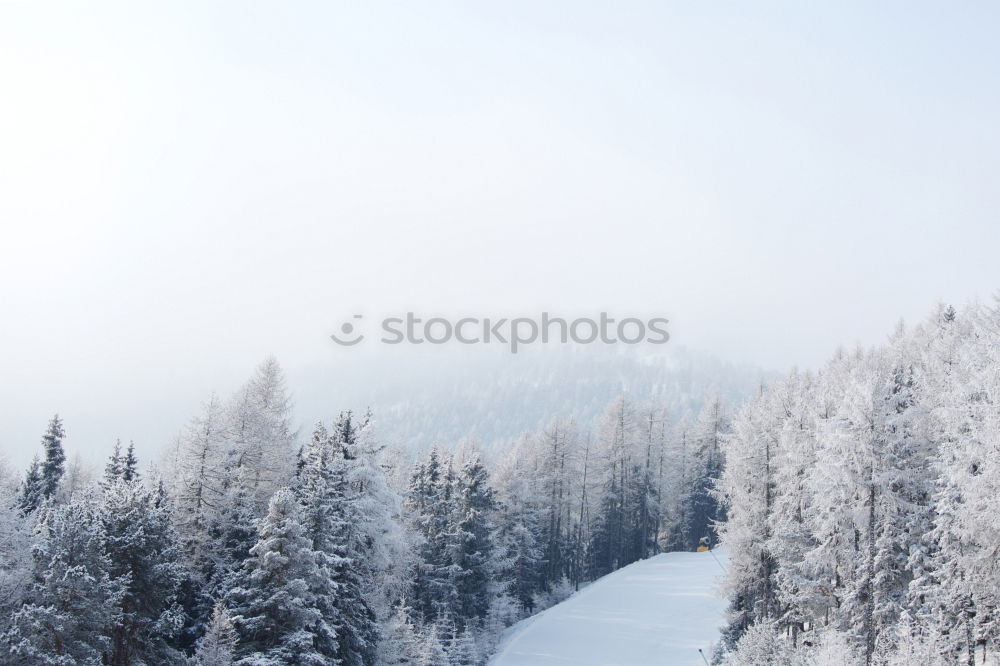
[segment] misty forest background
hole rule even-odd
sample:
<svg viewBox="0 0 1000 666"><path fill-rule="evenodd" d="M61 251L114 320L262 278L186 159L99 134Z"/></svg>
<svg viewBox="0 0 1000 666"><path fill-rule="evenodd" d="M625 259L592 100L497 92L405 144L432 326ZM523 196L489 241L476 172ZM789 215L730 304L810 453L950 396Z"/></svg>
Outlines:
<svg viewBox="0 0 1000 666"><path fill-rule="evenodd" d="M28 470L0 469L0 662L7 664L196 664L201 666L298 664L472 666L485 663L507 626L564 599L589 581L657 552L695 549L703 538L729 549L729 616L713 659L725 664L971 664L996 653L1000 627L1000 523L996 509L1000 472L1000 308L972 305L960 311L942 305L911 330L902 326L877 349L839 350L819 372L798 372L748 388L745 375L733 372L731 386L691 378L698 370L620 361L617 398L578 381L547 371L534 378L549 393L471 379L481 426L461 434L455 404L439 397L390 410L391 437L377 427L379 414L345 412L300 434L293 421L290 392L278 363L269 359L227 400L211 396L159 460L139 461L131 444L117 444L104 462L67 459L64 438L71 442L72 426L54 417ZM509 422L544 424L499 447L481 444L483 432L507 432ZM450 437L426 445L436 420Z"/></svg>

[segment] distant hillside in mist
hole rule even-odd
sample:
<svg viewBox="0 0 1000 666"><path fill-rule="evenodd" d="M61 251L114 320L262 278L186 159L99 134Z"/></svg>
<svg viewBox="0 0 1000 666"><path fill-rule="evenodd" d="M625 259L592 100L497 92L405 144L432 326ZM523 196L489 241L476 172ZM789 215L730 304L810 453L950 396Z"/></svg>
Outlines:
<svg viewBox="0 0 1000 666"><path fill-rule="evenodd" d="M470 436L491 447L538 428L557 415L572 415L581 427L592 425L602 414L607 403L623 392L642 402L652 398L665 407L673 420L697 413L707 396L717 394L733 405L756 390L765 374L761 369L724 362L712 356L675 348L657 354L645 354L633 348L590 347L535 348L514 356L494 350L440 349L420 356L408 355L391 361L348 357L334 368L314 368L292 373L290 384L296 394L297 412L306 426L341 409L361 410L372 407L383 439L420 448L436 443L453 443Z"/></svg>

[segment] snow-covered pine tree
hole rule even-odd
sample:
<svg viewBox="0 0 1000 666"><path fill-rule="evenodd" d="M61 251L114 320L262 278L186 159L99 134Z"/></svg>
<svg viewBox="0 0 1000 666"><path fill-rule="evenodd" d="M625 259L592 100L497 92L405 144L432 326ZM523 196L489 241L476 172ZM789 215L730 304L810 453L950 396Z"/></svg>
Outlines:
<svg viewBox="0 0 1000 666"><path fill-rule="evenodd" d="M111 647L106 662L111 666L127 666L137 663L171 664L179 659L179 654L171 645L170 638L177 633L183 622L182 611L175 601L183 573L177 539L172 527L169 504L163 502L157 492L146 489L136 481L119 480L107 485L99 511L112 578L124 581L125 589L115 610L116 619L111 634Z"/></svg>
<svg viewBox="0 0 1000 666"><path fill-rule="evenodd" d="M347 437L341 436L341 444L343 448L349 505L353 514L350 527L347 546L362 582L362 596L381 622L391 614L393 604L406 594L410 582L408 576L411 565L409 545L402 523L402 497L391 485L387 465L383 457L385 450L378 440L372 415L368 413L358 423L347 413L341 419L341 433L345 431L344 424L349 425Z"/></svg>
<svg viewBox="0 0 1000 666"><path fill-rule="evenodd" d="M916 405L911 371L888 354L858 355L849 368L836 417L827 423L828 430L821 434L815 478L825 492L818 493L815 501L821 516L840 516L836 522L827 524L823 532L840 540L836 555L824 544L832 541L821 537L812 557L824 552L833 555L834 569L841 581L833 592L841 600L834 615L841 629L850 628L866 664L878 661L891 650L895 637L894 627L905 602L907 587L912 577L906 567L917 504L926 491L926 483L922 478L931 452L921 431L920 413Z"/></svg>
<svg viewBox="0 0 1000 666"><path fill-rule="evenodd" d="M25 474L25 477L21 485L17 503L19 508L25 513L30 513L35 511L41 504L43 500L43 484L41 472L41 464L37 454L33 458Z"/></svg>
<svg viewBox="0 0 1000 666"><path fill-rule="evenodd" d="M421 642L410 614L410 609L406 604L405 599L401 599L393 609L389 619L385 622L383 632L383 641L380 640L377 663L381 666L401 666L415 663L419 656Z"/></svg>
<svg viewBox="0 0 1000 666"><path fill-rule="evenodd" d="M258 540L257 527L258 520L254 499L249 490L237 485L229 488L218 509L209 512L208 538L212 540L205 545L205 554L209 559L203 563L206 579L204 595L211 599L221 597L229 587L236 583L232 580L240 574L240 570L250 551Z"/></svg>
<svg viewBox="0 0 1000 666"><path fill-rule="evenodd" d="M499 642L505 629L519 620L523 617L523 611L519 602L507 593L500 593L490 599L490 606L487 616L480 633L479 643L487 653L493 650Z"/></svg>
<svg viewBox="0 0 1000 666"><path fill-rule="evenodd" d="M768 594L777 605L782 623L791 632L793 643L808 624L823 616L828 600L816 593L811 565L806 556L816 545L810 508L813 503L813 488L809 483L808 472L815 463L816 451L815 421L830 417L830 411L814 407L815 392L813 375L794 371L788 379L774 387L775 398L769 399L763 395L762 399L777 410L777 444L768 473L772 487L767 543L764 548L770 560L766 569L773 577Z"/></svg>
<svg viewBox="0 0 1000 666"><path fill-rule="evenodd" d="M121 452L121 443L120 439L116 439L112 453L105 465L102 483L105 487L120 479L122 475L123 465L123 460Z"/></svg>
<svg viewBox="0 0 1000 666"><path fill-rule="evenodd" d="M735 647L726 657L722 663L726 666L767 666L780 664L784 666L806 666L802 661L797 660L793 647L779 625L775 621L761 620L750 625L735 643Z"/></svg>
<svg viewBox="0 0 1000 666"><path fill-rule="evenodd" d="M171 494L176 502L176 525L184 555L186 571L180 598L188 618L180 643L188 648L203 632L216 599L223 597L257 539L255 523L265 512L271 493L291 479L295 435L290 426L291 404L280 367L274 359L267 359L225 405L212 396L180 435L168 465Z"/></svg>
<svg viewBox="0 0 1000 666"><path fill-rule="evenodd" d="M451 648L448 655L449 659L448 666L479 666L483 660L480 650L473 632L467 627L459 633L451 643Z"/></svg>
<svg viewBox="0 0 1000 666"><path fill-rule="evenodd" d="M406 504L410 516L411 526L417 540L412 584L409 597L415 617L422 623L432 622L438 617L450 613L457 595L450 572L451 563L446 540L452 509L450 459L442 460L437 448L432 448L425 460L415 463Z"/></svg>
<svg viewBox="0 0 1000 666"><path fill-rule="evenodd" d="M232 474L228 484L232 492L251 499L258 515L263 515L268 505L268 500L277 488L285 486L294 474L295 448L294 442L296 435L291 426L291 401L285 384L284 373L275 359L269 357L257 369L254 375L232 398L227 408L228 434L231 441L226 465Z"/></svg>
<svg viewBox="0 0 1000 666"><path fill-rule="evenodd" d="M432 623L423 639L415 662L415 666L446 666L449 662L449 658L441 639L437 623Z"/></svg>
<svg viewBox="0 0 1000 666"><path fill-rule="evenodd" d="M455 591L456 597L451 616L460 630L469 623L484 618L488 610L492 575L495 569L493 533L494 525L494 513L497 508L495 492L488 482L488 472L477 455L463 464L455 485L455 493L450 524L446 537L449 551L451 585Z"/></svg>
<svg viewBox="0 0 1000 666"><path fill-rule="evenodd" d="M130 441L125 454L122 459L121 466L121 471L120 478L124 481L129 482L138 480L140 475L138 469L138 461L135 455L134 446L134 442Z"/></svg>
<svg viewBox="0 0 1000 666"><path fill-rule="evenodd" d="M540 513L538 524L541 530L545 567L542 583L543 587L570 572L573 560L573 490L579 438L575 424L570 420L556 418L551 421L536 440L527 440L528 446L520 446L518 453L534 463L530 476Z"/></svg>
<svg viewBox="0 0 1000 666"><path fill-rule="evenodd" d="M298 664L305 666L325 666L336 661L337 641L336 628L325 622L315 590L328 589L325 582L330 576L319 564L305 526L299 501L290 490L282 489L275 493L270 502L268 512L260 524L258 541L251 549L236 586L228 591L226 603L232 610L232 620L240 636L236 652L237 663L243 666Z"/></svg>
<svg viewBox="0 0 1000 666"><path fill-rule="evenodd" d="M36 513L24 513L19 505L19 489L13 475L9 473L0 458L0 635L5 632L15 611L23 601L26 592L33 579L33 562L31 551L37 517ZM4 653L0 644L0 656Z"/></svg>
<svg viewBox="0 0 1000 666"><path fill-rule="evenodd" d="M958 512L958 531L969 546L962 552L961 565L965 572L964 578L971 589L972 602L977 610L974 627L976 644L984 650L996 654L1000 646L1000 589L998 583L996 554L1000 551L1000 523L994 510L996 497L1000 496L1000 462L997 454L1000 449L1000 294L996 294L991 306L983 307L976 313L968 359L973 381L968 397L970 427L963 452L965 457L965 500Z"/></svg>
<svg viewBox="0 0 1000 666"><path fill-rule="evenodd" d="M651 403L645 406L638 420L637 428L641 433L638 460L634 463L636 480L630 497L629 506L632 519L630 549L636 559L643 559L657 553L663 512L661 497L662 474L661 463L665 445L665 410Z"/></svg>
<svg viewBox="0 0 1000 666"><path fill-rule="evenodd" d="M969 316L957 316L953 308L941 304L931 316L915 329L912 348L919 361L917 365L920 402L928 412L928 431L934 450L928 472L934 475L925 512L931 526L915 534L907 562L913 576L909 588L904 621L897 630L902 652L923 651L933 644L944 653L949 652L953 655L968 647L962 638L965 634L961 620L967 594L951 583L962 575L948 570L956 563L954 557L962 548L953 528L957 525L955 514L962 501L960 488L949 481L948 467L958 461L956 445L968 430L965 405L972 382L965 343L973 335Z"/></svg>
<svg viewBox="0 0 1000 666"><path fill-rule="evenodd" d="M898 634L896 627L907 604L908 588L914 578L909 555L920 547L920 537L932 528L932 517L929 507L933 487L932 466L928 464L935 452L927 433L926 412L918 403L918 390L912 364L900 356L888 367L888 376L880 389L881 403L878 410L883 450L878 453L876 471L877 497L874 564L875 575L872 582L873 632L871 652L873 662L884 661L895 649Z"/></svg>
<svg viewBox="0 0 1000 666"><path fill-rule="evenodd" d="M253 526L254 514L249 502L229 502L235 497L227 492L229 477L224 465L228 448L225 414L219 400L214 395L203 404L201 413L190 421L179 436L171 470L170 484L174 507L173 516L185 566L185 577L179 597L187 618L181 643L189 646L206 631L216 600L222 597L230 577L246 557L256 538L256 532Z"/></svg>
<svg viewBox="0 0 1000 666"><path fill-rule="evenodd" d="M331 434L319 423L303 452L303 463L299 476L298 496L302 504L306 533L319 560L321 571L329 578L315 592L326 623L337 628L336 660L344 666L368 666L374 663L377 654L378 628L374 614L364 599L362 574L367 540L355 538L355 532L365 518L358 512L355 493L350 484L351 471L359 462L355 454L356 432L349 413L344 413Z"/></svg>
<svg viewBox="0 0 1000 666"><path fill-rule="evenodd" d="M2 662L10 664L61 666L70 664L91 665L103 664L111 652L111 634L117 622L126 581L112 575L110 558L106 555L102 526L92 506L84 502L49 508L39 528L40 534L32 553L34 562L34 582L25 596L24 603L13 615L11 625L1 639L8 653Z"/></svg>
<svg viewBox="0 0 1000 666"><path fill-rule="evenodd" d="M234 666L237 643L239 638L230 613L222 603L215 605L203 636L197 642L193 660L193 666Z"/></svg>
<svg viewBox="0 0 1000 666"><path fill-rule="evenodd" d="M598 459L603 467L599 472L600 482L600 497L588 547L590 577L595 578L610 572L630 562L633 555L629 547L627 506L633 480L633 453L635 428L634 409L624 396L620 396L607 409L600 430L601 451Z"/></svg>
<svg viewBox="0 0 1000 666"><path fill-rule="evenodd" d="M661 493L664 525L661 541L663 550L670 551L683 551L691 549L684 528L687 523L688 508L687 501L690 496L694 473L693 457L692 430L689 420L685 417L674 424L665 447L663 478L664 489Z"/></svg>
<svg viewBox="0 0 1000 666"><path fill-rule="evenodd" d="M927 601L925 613L916 616L924 621L923 634L939 637L938 643L955 663L974 663L976 650L997 650L998 640L997 610L1000 605L1000 592L996 584L995 554L1000 548L1000 530L997 526L994 505L1000 485L993 477L997 474L996 452L1000 434L1000 415L997 408L1000 383L996 367L1000 357L1000 306L996 303L991 307L983 307L948 318L947 310L938 320L937 344L931 347L934 359L947 380L934 409L940 441L937 463L938 475L929 572L915 586L915 591Z"/></svg>
<svg viewBox="0 0 1000 666"><path fill-rule="evenodd" d="M535 470L529 467L530 462L531 440L522 440L530 443L528 447L521 446L511 449L500 470L502 497L496 517L495 546L497 554L495 558L495 587L493 596L504 593L509 594L517 600L526 614L533 612L535 596L544 588L546 568L542 544L545 540L541 524L545 520L539 495L535 489ZM574 553L571 547L565 552L569 558L568 565L574 561Z"/></svg>
<svg viewBox="0 0 1000 666"><path fill-rule="evenodd" d="M726 466L718 485L719 493L732 517L720 527L720 539L731 554L727 575L730 593L729 620L723 637L728 647L733 649L741 636L751 625L775 620L778 613L774 579L775 561L770 549L769 539L776 491L774 477L779 445L780 422L774 422L784 414L776 411L773 402L774 391L741 409L733 421L732 430L726 440Z"/></svg>
<svg viewBox="0 0 1000 666"><path fill-rule="evenodd" d="M62 444L65 433L62 423L57 413L50 421L45 434L42 439L43 451L43 456L40 469L43 499L50 499L55 495L64 472L65 456Z"/></svg>
<svg viewBox="0 0 1000 666"><path fill-rule="evenodd" d="M121 454L121 440L116 440L112 454L105 465L102 486L107 487L113 485L119 481L131 482L139 480L138 461L134 452L134 442L130 442L125 454Z"/></svg>
<svg viewBox="0 0 1000 666"><path fill-rule="evenodd" d="M34 457L27 471L21 487L18 505L25 513L33 513L43 502L54 498L64 472L65 454L61 443L65 435L61 420L56 414L50 421L42 440L43 453L41 459Z"/></svg>
<svg viewBox="0 0 1000 666"><path fill-rule="evenodd" d="M715 481L720 477L725 463L721 439L729 432L728 416L720 397L714 396L703 407L693 428L691 464L692 473L684 502L685 509L681 527L682 541L686 550L693 550L702 538L707 538L710 545L715 542L714 522L724 520L724 508L720 505L714 490Z"/></svg>

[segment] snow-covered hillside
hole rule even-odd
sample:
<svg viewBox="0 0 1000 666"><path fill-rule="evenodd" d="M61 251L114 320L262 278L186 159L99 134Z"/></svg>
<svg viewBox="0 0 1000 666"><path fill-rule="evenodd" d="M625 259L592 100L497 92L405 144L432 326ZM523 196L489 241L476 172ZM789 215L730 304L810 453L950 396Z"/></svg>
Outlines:
<svg viewBox="0 0 1000 666"><path fill-rule="evenodd" d="M654 666L658 665L677 666L704 664L698 652L699 647L710 657L710 645L718 638L718 629L723 623L724 601L718 591L718 580L728 559L722 550L711 553L666 553L632 564L598 580L565 601L512 627L489 666Z"/></svg>

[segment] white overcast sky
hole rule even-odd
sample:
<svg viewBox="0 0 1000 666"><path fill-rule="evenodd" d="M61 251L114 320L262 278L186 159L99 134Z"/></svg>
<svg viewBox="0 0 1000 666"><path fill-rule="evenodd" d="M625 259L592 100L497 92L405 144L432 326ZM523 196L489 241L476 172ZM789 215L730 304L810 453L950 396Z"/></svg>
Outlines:
<svg viewBox="0 0 1000 666"><path fill-rule="evenodd" d="M900 318L918 320L938 301L986 300L1000 284L1000 135L1000 13L995 3L463 2L0 2L0 451L19 463L34 449L49 414L59 410L82 439L157 438L211 391L229 392L263 356L274 354L291 370L338 361L326 336L345 316L418 310L446 314L616 313L669 316L675 343L776 370L818 366L838 344L880 342Z"/></svg>

